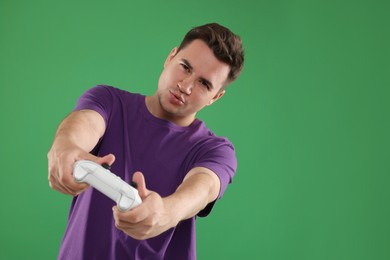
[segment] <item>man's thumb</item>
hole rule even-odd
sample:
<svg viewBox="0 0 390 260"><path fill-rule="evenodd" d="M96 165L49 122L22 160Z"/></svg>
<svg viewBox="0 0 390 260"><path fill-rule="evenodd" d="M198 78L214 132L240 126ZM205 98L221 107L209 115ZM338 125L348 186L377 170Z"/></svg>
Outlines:
<svg viewBox="0 0 390 260"><path fill-rule="evenodd" d="M98 163L99 165L108 164L106 165L110 166L114 163L115 159L115 156L113 154L109 154L104 156L99 158L99 157L97 158L96 163Z"/></svg>
<svg viewBox="0 0 390 260"><path fill-rule="evenodd" d="M142 173L138 171L134 173L132 181L136 183L138 192L142 200L148 196L150 192L146 187L145 179Z"/></svg>

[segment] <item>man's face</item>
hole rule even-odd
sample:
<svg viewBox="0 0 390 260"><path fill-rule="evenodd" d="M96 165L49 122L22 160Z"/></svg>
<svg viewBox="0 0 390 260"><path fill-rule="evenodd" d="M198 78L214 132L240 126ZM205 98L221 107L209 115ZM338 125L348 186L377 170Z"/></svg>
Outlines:
<svg viewBox="0 0 390 260"><path fill-rule="evenodd" d="M212 51L202 40L194 40L183 49L178 52L177 48L173 49L164 63L164 69L159 79L157 92L163 116L170 120L184 122L191 121L195 118L195 114L204 107L213 103L224 94L224 90L220 91L227 78L230 69L228 65L216 59Z"/></svg>

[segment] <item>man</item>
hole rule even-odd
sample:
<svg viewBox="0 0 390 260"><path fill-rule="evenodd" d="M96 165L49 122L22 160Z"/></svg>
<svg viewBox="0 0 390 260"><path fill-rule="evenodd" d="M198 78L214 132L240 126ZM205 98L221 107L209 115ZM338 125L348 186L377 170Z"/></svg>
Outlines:
<svg viewBox="0 0 390 260"><path fill-rule="evenodd" d="M109 86L98 86L89 90L80 97L75 109L59 126L48 156L50 187L62 193L74 196L70 211L68 223L58 258L67 259L196 259L195 217L208 215L217 199L221 198L227 186L231 182L237 166L233 145L225 138L215 136L195 115L201 109L212 104L224 95L226 86L235 80L243 68L244 55L240 38L223 26L213 23L194 28L187 33L180 46L173 49L166 59L155 94L151 96L144 96L117 89ZM91 160L98 163L112 165L111 170L127 182L137 182L142 204L134 209L124 212L119 211L111 200L96 190L75 182L72 176L72 167L75 162L84 159Z"/></svg>

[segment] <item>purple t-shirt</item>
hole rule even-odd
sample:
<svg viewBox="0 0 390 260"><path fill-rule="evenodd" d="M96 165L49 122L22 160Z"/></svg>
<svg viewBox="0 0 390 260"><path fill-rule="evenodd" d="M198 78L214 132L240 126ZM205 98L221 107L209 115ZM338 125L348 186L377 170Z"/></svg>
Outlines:
<svg viewBox="0 0 390 260"><path fill-rule="evenodd" d="M145 96L128 92L107 86L100 85L93 88L84 93L78 100L75 110L88 109L94 110L102 115L106 123L106 130L104 135L93 150L93 154L101 156L111 153L115 154L116 160L110 170L127 182L131 181L134 172L140 171L144 174L147 188L156 192L163 197L173 194L191 168L200 166L208 168L218 175L221 183L221 188L218 198L222 196L228 185L232 181L237 165L234 149L232 144L225 138L215 136L205 125L202 121L196 119L189 127L182 127L168 121L154 117L148 110L145 103ZM68 223L60 250L58 259L96 259L196 259L195 217L182 221L175 227L170 229L156 237L141 241L133 239L115 227L113 216L111 208L115 205L113 201L93 188L89 189L73 199L70 210ZM211 203L197 215L204 216L208 215L215 203Z"/></svg>

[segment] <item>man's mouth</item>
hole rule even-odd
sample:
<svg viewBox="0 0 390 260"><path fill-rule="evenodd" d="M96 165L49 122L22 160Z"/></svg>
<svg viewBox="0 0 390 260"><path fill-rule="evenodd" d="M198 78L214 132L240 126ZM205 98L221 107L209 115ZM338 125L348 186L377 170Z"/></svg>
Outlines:
<svg viewBox="0 0 390 260"><path fill-rule="evenodd" d="M179 94L172 91L170 91L171 95L178 101L184 104L185 102L184 98Z"/></svg>

